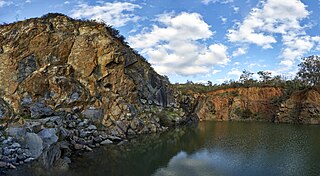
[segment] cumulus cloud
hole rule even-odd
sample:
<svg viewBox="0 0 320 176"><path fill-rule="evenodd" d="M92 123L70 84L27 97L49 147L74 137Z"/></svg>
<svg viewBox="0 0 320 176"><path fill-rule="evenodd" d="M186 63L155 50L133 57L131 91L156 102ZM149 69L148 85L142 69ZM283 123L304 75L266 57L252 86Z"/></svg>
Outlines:
<svg viewBox="0 0 320 176"><path fill-rule="evenodd" d="M120 27L125 25L129 22L135 22L141 18L133 13L134 10L138 8L142 8L139 5L127 2L117 2L111 3L107 2L99 5L92 6L84 3L80 4L72 11L71 16L71 17L76 18L85 18L98 20L103 21L115 27Z"/></svg>
<svg viewBox="0 0 320 176"><path fill-rule="evenodd" d="M235 57L246 54L247 52L247 48L245 47L241 47L239 48L232 53L232 56Z"/></svg>
<svg viewBox="0 0 320 176"><path fill-rule="evenodd" d="M242 73L242 71L241 71L236 68L232 68L227 74L229 75L233 75L239 77L240 77L240 76Z"/></svg>
<svg viewBox="0 0 320 176"><path fill-rule="evenodd" d="M218 73L222 71L220 70L212 70L212 73L213 75Z"/></svg>
<svg viewBox="0 0 320 176"><path fill-rule="evenodd" d="M189 75L206 74L210 73L213 66L218 65L224 65L229 62L229 58L227 55L227 47L221 44L212 44L208 46L200 43L199 41L209 39L214 33L210 30L210 26L203 20L201 15L197 13L191 13L183 12L177 15L173 13L160 14L155 20L156 24L150 29L134 36L129 37L128 42L129 40L130 45L137 49L140 49L142 54L147 57L155 69L157 71L161 74L167 74L165 75L176 74L185 76Z"/></svg>
<svg viewBox="0 0 320 176"><path fill-rule="evenodd" d="M281 64L285 65L289 68L293 66L296 59L301 57L314 47L314 40L305 33L305 26L301 26L301 20L307 18L309 14L304 4L298 0L268 0L262 2L257 8L253 8L248 16L242 22L237 24L233 29L228 30L227 36L229 41L248 44L254 44L260 46L265 49L272 48L272 45L278 42L276 36L277 35L281 36L283 47L281 55L282 60ZM236 55L241 51L233 53Z"/></svg>

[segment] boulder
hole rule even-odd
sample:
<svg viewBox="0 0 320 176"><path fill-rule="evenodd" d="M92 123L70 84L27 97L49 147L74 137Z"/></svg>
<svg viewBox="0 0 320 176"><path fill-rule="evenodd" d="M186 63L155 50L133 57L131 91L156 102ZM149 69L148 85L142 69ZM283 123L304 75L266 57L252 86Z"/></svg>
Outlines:
<svg viewBox="0 0 320 176"><path fill-rule="evenodd" d="M105 140L100 143L102 145L106 145L114 143L110 140L108 139L107 139Z"/></svg>
<svg viewBox="0 0 320 176"><path fill-rule="evenodd" d="M103 110L99 108L98 109L94 108L88 108L90 109L86 109L82 112L83 116L94 121L98 121L102 119L103 115Z"/></svg>
<svg viewBox="0 0 320 176"><path fill-rule="evenodd" d="M57 129L53 128L46 128L42 130L38 133L38 136L42 139L44 148L47 148L58 141L59 138L58 137L56 134L57 133Z"/></svg>
<svg viewBox="0 0 320 176"><path fill-rule="evenodd" d="M31 114L31 118L39 118L52 115L53 114L53 110L52 108L47 106L42 102L37 102L32 105L31 104L30 110Z"/></svg>
<svg viewBox="0 0 320 176"><path fill-rule="evenodd" d="M41 154L43 150L43 142L41 138L37 134L33 133L27 133L25 137L25 147L29 149L31 155L29 155L33 158L38 158Z"/></svg>
<svg viewBox="0 0 320 176"><path fill-rule="evenodd" d="M93 130L97 130L97 127L94 125L90 125L86 128L91 131Z"/></svg>
<svg viewBox="0 0 320 176"><path fill-rule="evenodd" d="M8 135L13 137L19 140L19 141L23 141L26 134L26 128L22 127L17 127L17 126L15 127L8 127L6 130L6 131Z"/></svg>

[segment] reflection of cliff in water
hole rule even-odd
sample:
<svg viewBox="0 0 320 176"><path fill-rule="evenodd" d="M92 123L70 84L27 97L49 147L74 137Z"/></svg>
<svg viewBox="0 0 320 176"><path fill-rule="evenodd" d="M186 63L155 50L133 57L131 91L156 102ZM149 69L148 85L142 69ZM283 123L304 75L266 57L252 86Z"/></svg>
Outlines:
<svg viewBox="0 0 320 176"><path fill-rule="evenodd" d="M94 175L150 175L160 166L164 166L168 163L170 159L182 150L186 152L191 153L203 146L205 142L205 138L199 138L199 133L204 132L193 126L182 127L170 130L161 134L155 134L143 136L139 136L138 138L131 139L131 141L121 145L112 145L99 149L93 153L85 153L84 156L78 159L75 164L71 164L71 169L77 172L74 174L86 175L86 173ZM96 166L86 169L87 165ZM84 162L80 161L84 159Z"/></svg>

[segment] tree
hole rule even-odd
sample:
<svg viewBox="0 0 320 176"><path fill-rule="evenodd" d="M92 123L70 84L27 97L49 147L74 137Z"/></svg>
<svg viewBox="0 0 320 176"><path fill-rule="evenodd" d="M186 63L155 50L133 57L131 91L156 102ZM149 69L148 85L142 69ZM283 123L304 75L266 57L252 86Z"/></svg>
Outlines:
<svg viewBox="0 0 320 176"><path fill-rule="evenodd" d="M258 71L257 73L260 77L261 80L266 83L267 82L271 79L271 72L265 71Z"/></svg>
<svg viewBox="0 0 320 176"><path fill-rule="evenodd" d="M320 78L320 56L310 56L305 58L304 58L302 62L298 65L300 67L298 72L296 78L302 82L303 84L311 86L315 86L315 85L319 84Z"/></svg>
<svg viewBox="0 0 320 176"><path fill-rule="evenodd" d="M106 27L107 31L109 31L111 35L119 40L122 44L127 45L128 43L124 40L126 40L124 36L120 34L119 30L118 30L114 28L112 27L114 26L108 25Z"/></svg>
<svg viewBox="0 0 320 176"><path fill-rule="evenodd" d="M208 86L212 86L212 82L210 81L208 81L207 84Z"/></svg>
<svg viewBox="0 0 320 176"><path fill-rule="evenodd" d="M244 83L245 84L246 84L252 81L253 80L252 77L254 73L251 72L246 70L243 70L243 72L240 76L240 82Z"/></svg>
<svg viewBox="0 0 320 176"><path fill-rule="evenodd" d="M187 80L186 84L194 84L192 81L188 80Z"/></svg>

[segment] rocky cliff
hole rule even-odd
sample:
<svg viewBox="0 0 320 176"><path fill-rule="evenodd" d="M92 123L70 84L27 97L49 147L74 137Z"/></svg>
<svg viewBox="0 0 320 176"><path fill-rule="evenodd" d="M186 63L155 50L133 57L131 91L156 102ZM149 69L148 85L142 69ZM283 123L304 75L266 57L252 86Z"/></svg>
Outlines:
<svg viewBox="0 0 320 176"><path fill-rule="evenodd" d="M279 109L278 113L277 113L275 121L281 123L290 123L313 124L320 124L320 87L318 86L319 87L315 87L304 90L294 92L289 98L282 102Z"/></svg>
<svg viewBox="0 0 320 176"><path fill-rule="evenodd" d="M230 88L218 90L199 95L197 94L193 97L198 97L197 105L195 112L200 120L208 120L227 121L231 120L242 121L266 121L280 123L314 124L320 124L320 86L302 90L287 94L285 89L273 87L261 87L239 88Z"/></svg>
<svg viewBox="0 0 320 176"><path fill-rule="evenodd" d="M2 96L0 100L0 120L5 121L21 117L35 119L47 117L56 114L63 115L67 112L80 112L84 117L99 121L108 129L117 127L114 132L118 134L138 133L146 126L153 126L154 130L162 130L154 114L160 109L171 107L179 108L171 90L168 80L156 73L145 60L111 34L113 30L103 24L74 20L62 15L50 15L43 18L31 19L0 27L0 63L0 81ZM147 125L143 123L151 123L149 119L153 119L153 125ZM132 127L141 124L142 129ZM130 125L135 120L138 124Z"/></svg>
<svg viewBox="0 0 320 176"><path fill-rule="evenodd" d="M249 88L231 88L218 90L207 93L200 96L198 106L196 110L198 116L200 120L216 120L220 121L233 120L249 120L270 121L274 121L275 116L278 109L278 107L272 103L274 99L282 95L282 89L273 87L251 87Z"/></svg>
<svg viewBox="0 0 320 176"><path fill-rule="evenodd" d="M41 18L35 18L0 26L0 120L5 131L1 133L2 148L7 150L5 154L0 157L3 166L11 166L37 158L41 155L46 166L51 166L65 156L69 149L82 149L91 150L90 148L116 141L129 135L162 131L170 126L187 122L193 110L187 107L189 100L174 92L166 78L157 74L145 60L122 41L115 30L105 25L96 22L75 20L60 14L49 14ZM20 156L19 151L25 151L25 155Z"/></svg>

